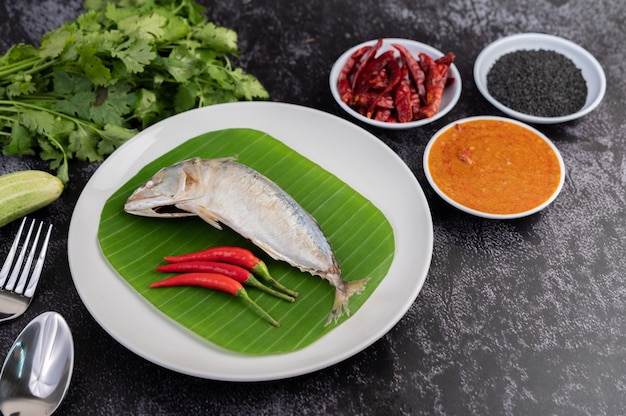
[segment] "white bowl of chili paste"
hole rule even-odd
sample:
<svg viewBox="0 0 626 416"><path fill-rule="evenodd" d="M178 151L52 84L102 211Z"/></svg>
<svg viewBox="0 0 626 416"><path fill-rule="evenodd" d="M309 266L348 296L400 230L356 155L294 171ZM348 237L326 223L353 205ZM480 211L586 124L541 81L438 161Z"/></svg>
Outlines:
<svg viewBox="0 0 626 416"><path fill-rule="evenodd" d="M332 66L329 77L329 82L332 95L342 109L355 118L367 124L386 129L406 129L418 127L435 121L447 114L459 100L462 86L460 73L454 64L455 56L452 52L444 53L428 45L416 41L398 38L382 38L361 43L344 52Z"/></svg>
<svg viewBox="0 0 626 416"><path fill-rule="evenodd" d="M425 149L423 164L427 180L438 195L451 205L467 213L488 219L512 219L528 216L544 209L556 199L564 184L565 168L563 160L557 148L545 135L521 121L497 116L477 116L462 119L449 124L438 131L431 139Z"/></svg>
<svg viewBox="0 0 626 416"><path fill-rule="evenodd" d="M569 121L579 118L595 109L603 98L606 88L606 77L600 64L589 52L571 41L552 35L537 33L526 33L505 37L490 44L478 55L474 65L474 78L477 88L486 99L499 110L512 117L529 123L544 124L555 124Z"/></svg>

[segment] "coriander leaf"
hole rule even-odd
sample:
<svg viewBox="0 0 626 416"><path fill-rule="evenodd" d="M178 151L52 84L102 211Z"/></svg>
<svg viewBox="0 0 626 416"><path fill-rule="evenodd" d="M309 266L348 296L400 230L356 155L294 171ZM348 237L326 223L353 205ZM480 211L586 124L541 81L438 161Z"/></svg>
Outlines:
<svg viewBox="0 0 626 416"><path fill-rule="evenodd" d="M123 62L130 73L138 73L143 72L145 66L150 64L151 61L156 58L157 55L152 46L147 40L139 38L132 38L117 47L111 51L111 56L118 58Z"/></svg>
<svg viewBox="0 0 626 416"><path fill-rule="evenodd" d="M4 54L0 60L0 64L4 67L14 63L19 63L29 58L38 57L38 51L31 45L20 44L16 44L9 48L9 50Z"/></svg>
<svg viewBox="0 0 626 416"><path fill-rule="evenodd" d="M69 182L69 175L68 158L62 145L61 145L55 140L49 137L38 139L38 143L41 149L40 156L42 160L49 161L50 167L52 170L56 170L57 175L56 176L65 184Z"/></svg>
<svg viewBox="0 0 626 416"><path fill-rule="evenodd" d="M247 100L253 100L254 98L261 99L268 99L269 95L268 91L264 88L260 81L255 77L248 74L242 74L237 85L237 94L238 96ZM236 72L240 72L239 68L234 71Z"/></svg>
<svg viewBox="0 0 626 416"><path fill-rule="evenodd" d="M193 37L201 41L205 47L207 47L223 53L230 53L234 55L238 55L237 40L237 33L233 30L222 27L218 27L212 23L207 23L206 25L199 27L196 26L193 32Z"/></svg>
<svg viewBox="0 0 626 416"><path fill-rule="evenodd" d="M101 154L97 152L97 147L99 140L99 136L94 132L80 127L69 134L69 144L68 148L79 160L92 161L99 161L103 159Z"/></svg>
<svg viewBox="0 0 626 416"><path fill-rule="evenodd" d="M60 70L54 70L52 73L54 92L63 95L69 95L89 89L93 89L93 85L87 77L78 74Z"/></svg>
<svg viewBox="0 0 626 416"><path fill-rule="evenodd" d="M95 122L101 125L111 124L124 125L124 118L131 110L136 100L136 94L130 91L130 86L126 83L121 81L104 89L105 95L103 102L90 108L90 118Z"/></svg>
<svg viewBox="0 0 626 416"><path fill-rule="evenodd" d="M111 153L125 142L137 134L137 131L132 129L128 129L115 124L106 124L103 130L98 131L103 140L98 143L98 152L102 155L107 155Z"/></svg>
<svg viewBox="0 0 626 416"><path fill-rule="evenodd" d="M213 82L219 86L224 89L233 91L236 87L235 84L235 80L231 74L222 66L217 65L213 64L214 65L208 65L206 69L207 73L211 77Z"/></svg>
<svg viewBox="0 0 626 416"><path fill-rule="evenodd" d="M176 82L181 83L188 81L195 75L200 72L199 61L192 51L185 47L179 46L175 46L172 50L168 57L162 60L166 66L165 68L172 76Z"/></svg>
<svg viewBox="0 0 626 416"><path fill-rule="evenodd" d="M106 2L104 9L101 5L96 9L94 6L94 10L101 10L99 11L105 10L104 16L108 19L116 24L125 19L138 13L132 8L128 7L117 7L114 3L116 2Z"/></svg>
<svg viewBox="0 0 626 416"><path fill-rule="evenodd" d="M100 12L104 11L109 4L111 4L109 1L105 0L85 0L83 4L84 9L88 11Z"/></svg>
<svg viewBox="0 0 626 416"><path fill-rule="evenodd" d="M159 119L159 114L162 114L163 106L159 101L157 95L152 91L142 88L138 93L138 98L134 114L141 122L143 128Z"/></svg>
<svg viewBox="0 0 626 416"><path fill-rule="evenodd" d="M112 80L111 71L104 64L101 59L97 56L98 48L95 43L84 43L76 48L79 54L78 63L86 76L90 79L93 84L99 86L105 86Z"/></svg>
<svg viewBox="0 0 626 416"><path fill-rule="evenodd" d="M120 31L115 29L103 31L97 33L97 40L101 53L105 54L110 55L112 50L120 44L127 40L126 36Z"/></svg>
<svg viewBox="0 0 626 416"><path fill-rule="evenodd" d="M80 29L84 31L94 33L102 31L102 26L100 22L100 14L94 11L88 11L78 17L76 21Z"/></svg>
<svg viewBox="0 0 626 416"><path fill-rule="evenodd" d="M56 30L49 32L42 37L41 46L38 53L40 57L44 59L55 58L61 55L68 43L70 42L76 31L75 25L67 24Z"/></svg>
<svg viewBox="0 0 626 416"><path fill-rule="evenodd" d="M9 140L3 147L3 154L8 155L10 154L15 155L34 155L35 153L33 148L36 141L33 132L22 125L16 120L12 124Z"/></svg>
<svg viewBox="0 0 626 416"><path fill-rule="evenodd" d="M60 137L66 136L71 131L75 128L74 123L55 115L42 107L40 110L27 108L21 110L19 121L26 128L43 136L56 137L60 140Z"/></svg>
<svg viewBox="0 0 626 416"><path fill-rule="evenodd" d="M75 117L86 120L90 120L90 109L96 100L96 93L92 90L83 90L72 94L67 98L63 100L59 100L56 102L54 107L56 111Z"/></svg>
<svg viewBox="0 0 626 416"><path fill-rule="evenodd" d="M23 109L20 115L20 123L30 130L42 134L49 135L55 131L55 117L47 111L28 109Z"/></svg>
<svg viewBox="0 0 626 416"><path fill-rule="evenodd" d="M181 84L178 88L174 103L176 112L181 112L189 110L197 106L197 98L199 93L199 89L197 85L192 83L188 83L186 84Z"/></svg>
<svg viewBox="0 0 626 416"><path fill-rule="evenodd" d="M166 24L167 20L165 17L155 14L144 16L133 14L117 22L118 29L123 33L129 36L134 36L142 39L153 40L159 40L163 38L165 33L163 28Z"/></svg>
<svg viewBox="0 0 626 416"><path fill-rule="evenodd" d="M206 8L200 4L192 0L182 0L180 7L184 10L186 10L186 18L190 21L192 25L199 25L203 24L206 20L204 15Z"/></svg>
<svg viewBox="0 0 626 416"><path fill-rule="evenodd" d="M182 18L169 13L163 16L167 18L167 23L164 29L164 34L161 40L164 42L174 42L185 38L191 32L191 28L189 22Z"/></svg>
<svg viewBox="0 0 626 416"><path fill-rule="evenodd" d="M5 93L8 98L13 98L17 96L25 95L30 94L36 92L36 85L32 82L32 76L29 74L16 74L13 78L13 82L6 87Z"/></svg>

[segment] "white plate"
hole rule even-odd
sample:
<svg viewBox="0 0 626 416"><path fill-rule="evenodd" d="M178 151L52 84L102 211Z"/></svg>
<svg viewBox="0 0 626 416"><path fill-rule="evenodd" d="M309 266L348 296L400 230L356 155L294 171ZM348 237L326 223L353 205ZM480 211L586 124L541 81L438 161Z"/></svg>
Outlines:
<svg viewBox="0 0 626 416"><path fill-rule="evenodd" d="M451 111L458 101L460 97L462 89L462 85L461 76L455 64L450 65L449 76L454 78L454 82L445 88L438 112L432 117L405 123L392 123L375 120L364 116L350 107L342 100L338 90L337 81L341 71L349 57L358 49L367 45L371 46L376 44L377 40L371 40L357 45L351 48L342 54L332 66L329 77L329 81L331 92L335 100L348 114L365 123L378 127L388 129L407 129L419 127L433 122L439 119ZM414 57L420 52L428 53L434 60L440 58L444 53L429 45L419 42L411 40L399 38L385 38L377 55L393 48L391 45L395 43L403 45Z"/></svg>
<svg viewBox="0 0 626 416"><path fill-rule="evenodd" d="M338 117L316 110L288 104L267 102L245 102L216 105L179 114L146 129L117 150L103 163L88 182L76 205L69 228L68 253L71 273L81 299L99 324L122 345L153 363L178 372L204 378L232 381L256 381L286 378L316 371L341 361L363 350L388 332L403 316L415 300L426 278L432 254L433 240L432 220L425 196L413 173L392 150L370 133ZM228 128L251 128L266 132L337 176L374 203L386 216L393 227L396 245L395 256L387 275L365 304L348 320L316 342L305 348L291 353L265 356L244 355L223 350L200 338L160 313L125 282L108 263L101 253L97 238L100 213L107 199L143 166L187 140L201 134Z"/></svg>
<svg viewBox="0 0 626 416"><path fill-rule="evenodd" d="M586 115L597 107L602 100L606 89L606 77L600 64L590 53L578 45L568 40L556 36L539 33L526 33L508 36L491 43L477 57L473 68L475 82L478 89L485 98L499 110L510 116L529 123L546 124L555 124L570 121ZM555 51L570 59L581 71L587 85L587 98L583 107L577 113L556 117L541 117L525 114L514 110L497 101L489 92L487 86L487 74L495 62L503 55L520 50L539 50L539 49Z"/></svg>

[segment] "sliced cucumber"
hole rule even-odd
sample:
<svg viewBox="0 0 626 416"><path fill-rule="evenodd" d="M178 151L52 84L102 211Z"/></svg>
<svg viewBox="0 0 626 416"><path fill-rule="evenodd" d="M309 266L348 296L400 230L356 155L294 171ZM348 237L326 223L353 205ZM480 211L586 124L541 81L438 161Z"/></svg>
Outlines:
<svg viewBox="0 0 626 416"><path fill-rule="evenodd" d="M0 227L37 210L49 204L59 198L64 188L63 183L56 177L46 172L35 170L26 170L0 175Z"/></svg>

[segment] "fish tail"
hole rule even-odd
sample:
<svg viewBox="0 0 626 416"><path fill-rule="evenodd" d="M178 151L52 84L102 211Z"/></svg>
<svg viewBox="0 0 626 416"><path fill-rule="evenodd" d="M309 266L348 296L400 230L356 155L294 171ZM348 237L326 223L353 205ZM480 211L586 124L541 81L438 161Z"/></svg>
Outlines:
<svg viewBox="0 0 626 416"><path fill-rule="evenodd" d="M343 288L336 288L335 297L333 307L324 326L328 325L333 321L337 322L344 312L350 317L349 304L349 298L354 294L360 293L364 290L369 278L365 278L354 281L348 281L344 282Z"/></svg>

